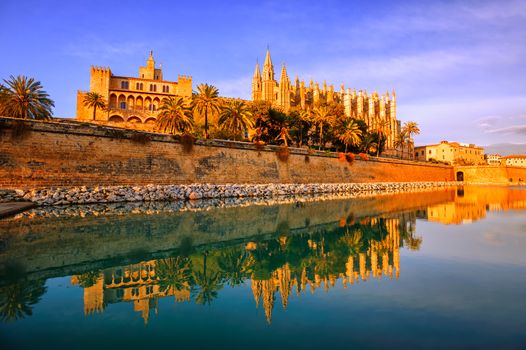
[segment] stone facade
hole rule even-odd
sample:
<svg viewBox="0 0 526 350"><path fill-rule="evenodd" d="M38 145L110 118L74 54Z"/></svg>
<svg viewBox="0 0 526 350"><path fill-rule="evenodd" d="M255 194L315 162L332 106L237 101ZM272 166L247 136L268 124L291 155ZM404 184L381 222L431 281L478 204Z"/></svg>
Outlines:
<svg viewBox="0 0 526 350"><path fill-rule="evenodd" d="M114 75L109 67L91 67L90 76L90 92L95 92L101 94L107 103L108 109L104 111L97 111L95 122L118 125L136 129L151 129L157 117L159 107L164 99L176 96L187 98L192 97L192 77L179 75L178 81L172 81L164 80L161 66L156 69L152 51L145 66L139 68L139 77L127 77ZM77 120L84 121L93 121L93 109L85 106L83 102L87 92L78 90L77 97Z"/></svg>
<svg viewBox="0 0 526 350"><path fill-rule="evenodd" d="M454 142L442 141L438 144L429 145L423 146L415 147L415 160L429 161L436 160L434 161L444 162L453 165L479 165L486 164L484 157L484 149L473 144L469 144Z"/></svg>
<svg viewBox="0 0 526 350"><path fill-rule="evenodd" d="M262 72L257 63L252 82L252 101L264 101L282 109L286 112L293 108L305 110L314 108L323 103L337 103L342 105L346 116L363 120L372 131L380 129L387 135L386 148L391 149L395 147L396 136L400 131L400 121L396 119L396 96L395 92L380 95L376 92L368 94L366 90L356 92L356 89L347 88L342 84L339 92L335 90L333 85L328 86L325 80L321 89L318 82L314 83L312 79L307 87L297 76L293 85L288 76L285 65L283 63L279 83L274 78L274 68L268 48Z"/></svg>

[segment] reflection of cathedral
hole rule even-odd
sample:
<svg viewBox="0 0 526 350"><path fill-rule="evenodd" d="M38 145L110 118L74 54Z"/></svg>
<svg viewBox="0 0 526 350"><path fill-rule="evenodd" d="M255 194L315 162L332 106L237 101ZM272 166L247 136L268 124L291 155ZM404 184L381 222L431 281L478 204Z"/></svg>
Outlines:
<svg viewBox="0 0 526 350"><path fill-rule="evenodd" d="M338 243L349 247L349 253L340 260L335 260L334 254L325 247L323 235L317 240L305 238L311 254L312 264L308 266L292 266L289 262L270 272L270 278L264 280L255 278L254 273L248 276L252 281L252 288L257 308L262 300L267 320L270 324L276 295L279 292L283 308L287 307L291 293L295 290L297 295L309 289L313 292L322 286L327 291L334 286L339 278L344 287L373 278L398 278L400 273L399 248L401 240L400 232L406 222L401 217L384 219L372 218L362 219L360 223L373 226L381 224L386 229L386 235L380 240L370 240L366 248L353 250L353 247L363 247L363 237L359 230L344 234ZM86 315L104 311L106 305L121 302L133 302L135 311L140 312L145 322L148 322L150 309L157 311L158 299L169 296L174 296L176 302L190 301L190 284L184 283L180 289L164 286L159 270L163 260L151 260L142 263L105 269L87 282L83 275L73 276L71 282L84 287L84 311ZM255 251L261 243L249 242L240 248L241 253ZM290 237L283 236L278 239L280 246L285 246ZM333 269L324 269L333 265ZM341 261L339 265L334 263Z"/></svg>
<svg viewBox="0 0 526 350"><path fill-rule="evenodd" d="M267 322L271 322L275 298L275 294L279 292L283 308L287 308L291 294L295 290L297 295L306 290L310 289L312 293L317 289L323 286L325 292L336 285L336 280L340 279L344 288L350 285L373 278L379 279L383 277L392 279L394 277L398 278L400 273L400 257L399 253L400 235L400 219L385 219L388 235L381 241L372 241L369 248L366 252L360 252L355 255L349 255L345 264L344 272L323 274L320 270L310 274L307 267L303 267L299 276L293 276L290 266L286 264L274 271L269 279L263 280L252 279L252 289L257 308L262 300ZM309 242L310 249L323 251L319 245L313 242ZM321 257L326 258L325 253L321 252Z"/></svg>

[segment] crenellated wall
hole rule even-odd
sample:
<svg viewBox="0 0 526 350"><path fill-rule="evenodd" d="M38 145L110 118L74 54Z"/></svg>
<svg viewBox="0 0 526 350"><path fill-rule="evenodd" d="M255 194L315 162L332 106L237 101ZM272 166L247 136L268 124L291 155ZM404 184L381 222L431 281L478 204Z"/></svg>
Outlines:
<svg viewBox="0 0 526 350"><path fill-rule="evenodd" d="M172 136L149 133L146 140L135 131L70 121L50 122L26 121L26 131L14 138L12 130L13 119L0 117L0 188L19 188L61 186L74 186L211 183L219 184L234 183L315 183L362 182L450 181L454 179L453 167L448 166L384 159L356 160L351 164L337 158L336 154L317 152L308 155L306 150L291 148L288 160L280 162L276 153L278 147L266 146L259 150L252 144L227 141L198 141L190 151L184 149L183 145Z"/></svg>

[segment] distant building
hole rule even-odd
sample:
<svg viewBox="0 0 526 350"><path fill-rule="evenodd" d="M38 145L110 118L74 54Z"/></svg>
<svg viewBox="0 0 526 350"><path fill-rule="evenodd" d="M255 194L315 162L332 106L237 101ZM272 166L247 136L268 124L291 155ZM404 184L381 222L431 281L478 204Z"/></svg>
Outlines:
<svg viewBox="0 0 526 350"><path fill-rule="evenodd" d="M484 149L473 144L469 144L454 142L442 141L438 144L435 144L423 146L415 147L415 159L417 160L442 162L453 165L477 165L486 164L484 157Z"/></svg>
<svg viewBox="0 0 526 350"><path fill-rule="evenodd" d="M508 156L502 157L502 160L505 165L508 166L526 167L526 155L512 155Z"/></svg>
<svg viewBox="0 0 526 350"><path fill-rule="evenodd" d="M164 80L161 66L157 68L151 51L145 67L139 67L139 77L115 76L109 67L91 67L90 76L90 92L96 92L102 95L106 102L108 109L104 111L97 110L95 121L112 124L122 124L141 129L154 124L158 114L158 110L163 100L171 97L178 96L188 98L192 97L192 77L179 75L177 81ZM83 102L87 92L78 90L77 97L77 120L93 121L93 109L85 106Z"/></svg>
<svg viewBox="0 0 526 350"><path fill-rule="evenodd" d="M502 160L502 156L499 154L491 154L487 155L487 164L490 165L501 165Z"/></svg>

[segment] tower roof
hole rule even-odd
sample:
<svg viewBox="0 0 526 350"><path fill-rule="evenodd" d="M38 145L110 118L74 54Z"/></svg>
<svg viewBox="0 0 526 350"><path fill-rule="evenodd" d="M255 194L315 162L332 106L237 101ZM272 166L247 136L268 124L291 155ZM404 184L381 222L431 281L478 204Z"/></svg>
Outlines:
<svg viewBox="0 0 526 350"><path fill-rule="evenodd" d="M285 65L283 62L281 73L280 80L280 84L281 84L289 80L288 77Z"/></svg>
<svg viewBox="0 0 526 350"><path fill-rule="evenodd" d="M271 59L270 52L269 48L267 48L266 55L264 63L264 67L268 67L267 66L271 67L273 66L272 63Z"/></svg>
<svg viewBox="0 0 526 350"><path fill-rule="evenodd" d="M255 70L253 78L257 79L261 78L261 75L259 65L257 62L256 65Z"/></svg>

